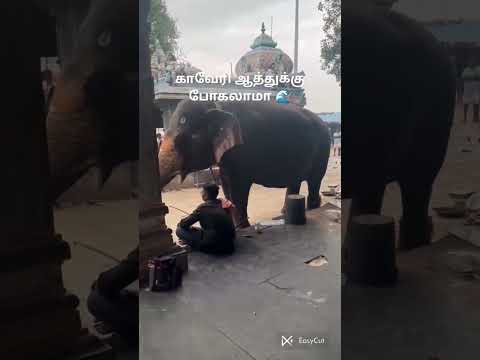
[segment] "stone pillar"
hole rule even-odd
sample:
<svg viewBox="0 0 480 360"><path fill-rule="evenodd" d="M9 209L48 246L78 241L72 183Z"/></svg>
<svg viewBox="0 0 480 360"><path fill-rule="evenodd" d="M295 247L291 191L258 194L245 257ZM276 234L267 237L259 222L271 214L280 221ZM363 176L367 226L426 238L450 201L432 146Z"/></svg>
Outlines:
<svg viewBox="0 0 480 360"><path fill-rule="evenodd" d="M147 19L150 8L150 0L139 0L139 7L139 119L140 123L139 130L140 139L139 180L139 190L140 210L139 219L140 261L140 277L142 282L146 272L146 263L149 258L167 253L173 249L174 245L171 233L166 227L164 218L168 211L167 207L163 204L160 189L157 142L153 117L154 87L150 63L151 59L149 47L149 26Z"/></svg>
<svg viewBox="0 0 480 360"><path fill-rule="evenodd" d="M0 279L2 286L0 293L0 337L2 341L0 348L0 359L52 359L63 358L66 352L72 349L82 333L78 309L78 298L66 292L62 278L62 262L70 257L69 245L54 233L53 214L47 196L49 168L47 150L45 118L40 70L41 20L31 4L26 2L11 2L8 17L15 20L15 27L4 33L8 40L8 60L12 66L5 67L15 69L14 79L4 78L4 87L10 96L7 112L11 112L2 123L4 134L9 134L2 139L3 149L3 184L0 254Z"/></svg>

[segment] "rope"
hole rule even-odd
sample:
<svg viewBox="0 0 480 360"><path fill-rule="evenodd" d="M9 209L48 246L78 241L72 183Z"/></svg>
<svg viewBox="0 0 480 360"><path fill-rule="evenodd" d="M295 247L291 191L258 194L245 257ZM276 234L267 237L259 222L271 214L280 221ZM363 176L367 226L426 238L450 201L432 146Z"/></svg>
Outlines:
<svg viewBox="0 0 480 360"><path fill-rule="evenodd" d="M101 255L118 263L122 262L120 261L122 260L118 259L111 255L97 248L87 244L81 242L75 241L73 243L74 245L78 245L84 248Z"/></svg>
<svg viewBox="0 0 480 360"><path fill-rule="evenodd" d="M167 207L172 208L183 213L187 215L189 215L191 214L181 209L167 204Z"/></svg>

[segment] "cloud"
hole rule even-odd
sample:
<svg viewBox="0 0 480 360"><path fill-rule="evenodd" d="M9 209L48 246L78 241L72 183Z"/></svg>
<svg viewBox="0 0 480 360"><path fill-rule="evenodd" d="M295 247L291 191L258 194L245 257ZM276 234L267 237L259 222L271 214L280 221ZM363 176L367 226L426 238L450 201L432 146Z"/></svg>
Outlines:
<svg viewBox="0 0 480 360"><path fill-rule="evenodd" d="M247 0L239 1L209 0L166 0L167 7L171 15L176 18L180 35L179 44L186 59L195 66L210 74L222 74L230 71L230 63L235 67L237 61L249 50L254 38L260 34L261 23L264 22L270 35L270 20L273 16L273 37L279 47L293 59L294 45L294 14L295 0ZM340 111L340 88L333 77L321 70L320 53L320 42L323 37L321 14L317 10L318 0L301 0L300 5L299 57L299 69L306 72L305 85L308 108L317 112Z"/></svg>

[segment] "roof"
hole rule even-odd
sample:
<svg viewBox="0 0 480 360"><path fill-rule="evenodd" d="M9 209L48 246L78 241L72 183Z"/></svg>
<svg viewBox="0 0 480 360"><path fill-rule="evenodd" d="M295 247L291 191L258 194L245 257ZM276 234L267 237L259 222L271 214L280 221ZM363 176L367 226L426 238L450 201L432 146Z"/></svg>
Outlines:
<svg viewBox="0 0 480 360"><path fill-rule="evenodd" d="M341 113L339 112L333 112L331 113L319 113L316 115L320 116L323 121L330 122L335 122L340 123L341 121Z"/></svg>
<svg viewBox="0 0 480 360"><path fill-rule="evenodd" d="M251 49L255 49L259 47L276 48L277 44L272 38L272 37L266 34L265 33L265 27L264 23L262 23L261 34L256 38L251 46Z"/></svg>
<svg viewBox="0 0 480 360"><path fill-rule="evenodd" d="M426 23L426 27L430 30L437 39L443 42L450 43L468 43L473 45L475 44L480 45L480 20L460 21L438 21Z"/></svg>

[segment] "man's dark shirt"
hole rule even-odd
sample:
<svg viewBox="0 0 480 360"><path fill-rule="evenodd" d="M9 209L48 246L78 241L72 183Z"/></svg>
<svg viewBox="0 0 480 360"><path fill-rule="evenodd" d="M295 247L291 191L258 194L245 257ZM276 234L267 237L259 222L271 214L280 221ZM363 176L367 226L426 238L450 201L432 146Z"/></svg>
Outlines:
<svg viewBox="0 0 480 360"><path fill-rule="evenodd" d="M119 292L138 279L139 265L139 250L138 247L129 254L129 255L116 266L100 274L96 283L99 292L106 296L115 296L121 293Z"/></svg>
<svg viewBox="0 0 480 360"><path fill-rule="evenodd" d="M182 228L187 229L197 222L199 222L204 232L204 240L209 243L223 242L232 241L235 237L235 228L231 218L225 209L223 209L221 200L217 199L213 200L210 200L198 206L196 210L190 215L182 220L178 225Z"/></svg>

